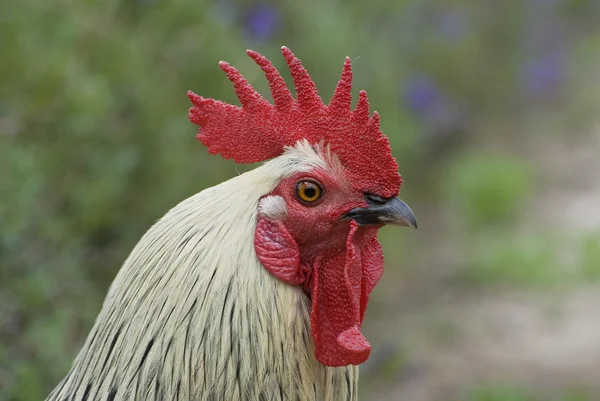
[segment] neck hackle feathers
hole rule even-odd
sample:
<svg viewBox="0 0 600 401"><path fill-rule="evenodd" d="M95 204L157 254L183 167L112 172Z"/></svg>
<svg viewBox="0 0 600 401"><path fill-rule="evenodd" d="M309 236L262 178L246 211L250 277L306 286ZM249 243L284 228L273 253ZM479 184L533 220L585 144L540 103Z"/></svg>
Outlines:
<svg viewBox="0 0 600 401"><path fill-rule="evenodd" d="M255 51L248 50L247 54L258 64L265 74L273 99L273 105L262 97L235 68L223 61L219 65L232 83L241 107L228 104L218 100L208 99L189 91L188 96L193 104L188 116L194 124L202 126L196 137L208 148L209 152L240 163L251 163L263 161L281 155L286 147L293 146L300 140L305 139L313 145L320 143L328 144L331 150L339 159L352 183L363 191L385 197L392 197L398 194L402 180L398 172L398 166L392 154L388 138L380 131L380 120L377 111L370 117L369 104L366 92L361 90L355 110L351 110L352 92L352 72L350 59L346 58L341 77L328 106L323 103L314 83L298 58L287 47L282 47L282 53L291 73L297 96L294 100L283 78L270 61Z"/></svg>

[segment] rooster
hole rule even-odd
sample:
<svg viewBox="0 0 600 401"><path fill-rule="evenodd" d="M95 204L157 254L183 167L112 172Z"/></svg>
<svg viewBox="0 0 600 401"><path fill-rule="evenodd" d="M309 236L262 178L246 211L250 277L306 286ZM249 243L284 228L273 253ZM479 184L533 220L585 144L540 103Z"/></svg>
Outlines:
<svg viewBox="0 0 600 401"><path fill-rule="evenodd" d="M219 64L233 85L241 107L202 97L190 91L190 120L201 127L197 137L211 153L243 163L265 162L262 166L201 192L178 204L150 228L132 251L111 286L100 313L84 345L66 376L46 399L51 400L307 400L357 400L358 365L368 360L371 346L360 331L370 294L383 273L384 259L376 232L385 224L417 227L411 208L397 198L402 181L387 138L381 133L379 114L370 115L366 92L361 91L355 109L351 110L352 72L348 57L329 106L324 105L306 69L288 48L281 48L297 92L295 99L271 62L253 50L246 52L266 74L274 104L262 98L236 69L224 61Z"/></svg>

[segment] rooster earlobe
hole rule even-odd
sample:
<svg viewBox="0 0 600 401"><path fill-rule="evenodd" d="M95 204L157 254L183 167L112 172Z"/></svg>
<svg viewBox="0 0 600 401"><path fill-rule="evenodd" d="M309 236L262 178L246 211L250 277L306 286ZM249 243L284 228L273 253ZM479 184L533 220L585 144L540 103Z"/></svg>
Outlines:
<svg viewBox="0 0 600 401"><path fill-rule="evenodd" d="M297 243L281 221L272 221L265 217L260 217L257 223L254 240L255 252L260 262L267 271L280 280L288 284L295 285L300 285L304 283L306 279L306 274L301 267L300 258L300 251Z"/></svg>

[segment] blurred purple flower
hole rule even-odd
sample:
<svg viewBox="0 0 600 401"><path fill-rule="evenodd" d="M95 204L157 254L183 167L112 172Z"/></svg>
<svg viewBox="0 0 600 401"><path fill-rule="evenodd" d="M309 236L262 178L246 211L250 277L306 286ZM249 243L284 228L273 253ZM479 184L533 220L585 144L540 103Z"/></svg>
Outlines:
<svg viewBox="0 0 600 401"><path fill-rule="evenodd" d="M272 37L278 29L280 24L280 15L278 9L274 6L270 4L263 4L254 5L248 12L245 19L245 29L249 36L255 39L262 40L266 40Z"/></svg>
<svg viewBox="0 0 600 401"><path fill-rule="evenodd" d="M417 75L408 79L404 90L403 97L404 102L410 110L423 117L427 116L436 106L440 101L441 95L435 83L430 77L423 75Z"/></svg>
<svg viewBox="0 0 600 401"><path fill-rule="evenodd" d="M525 64L522 74L523 85L527 95L537 98L543 96L553 93L560 87L566 76L566 58L562 51L555 50L535 58Z"/></svg>
<svg viewBox="0 0 600 401"><path fill-rule="evenodd" d="M462 39L468 30L469 21L467 14L460 10L454 10L441 14L438 21L438 33L445 39L452 42Z"/></svg>
<svg viewBox="0 0 600 401"><path fill-rule="evenodd" d="M561 0L529 0L524 15L522 38L522 52L529 57L522 67L520 79L524 94L533 100L545 100L548 96L555 95L566 78L568 65L568 56L565 50L569 48L569 39L568 28L560 8Z"/></svg>
<svg viewBox="0 0 600 401"><path fill-rule="evenodd" d="M451 141L465 131L468 124L465 113L455 99L447 96L437 85L431 77L424 75L415 75L407 80L403 95L403 99L408 109L415 113L419 121L423 128L423 134L422 139L427 143L426 146L432 148L449 146L447 141Z"/></svg>

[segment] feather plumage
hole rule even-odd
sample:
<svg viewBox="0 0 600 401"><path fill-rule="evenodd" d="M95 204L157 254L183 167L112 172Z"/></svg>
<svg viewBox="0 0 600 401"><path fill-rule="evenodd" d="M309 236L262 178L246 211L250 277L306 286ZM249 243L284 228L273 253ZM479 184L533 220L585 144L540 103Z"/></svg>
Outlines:
<svg viewBox="0 0 600 401"><path fill-rule="evenodd" d="M271 191L284 177L316 168L339 168L328 152L301 141L296 147L287 149L285 154L256 169L194 195L173 208L146 233L134 249L111 286L101 312L84 346L66 377L49 396L48 400L128 400L132 399L223 400L357 400L358 367L353 366L334 368L323 366L315 360L313 342L310 330L310 301L300 287L284 285L260 266L252 245L260 198Z"/></svg>

